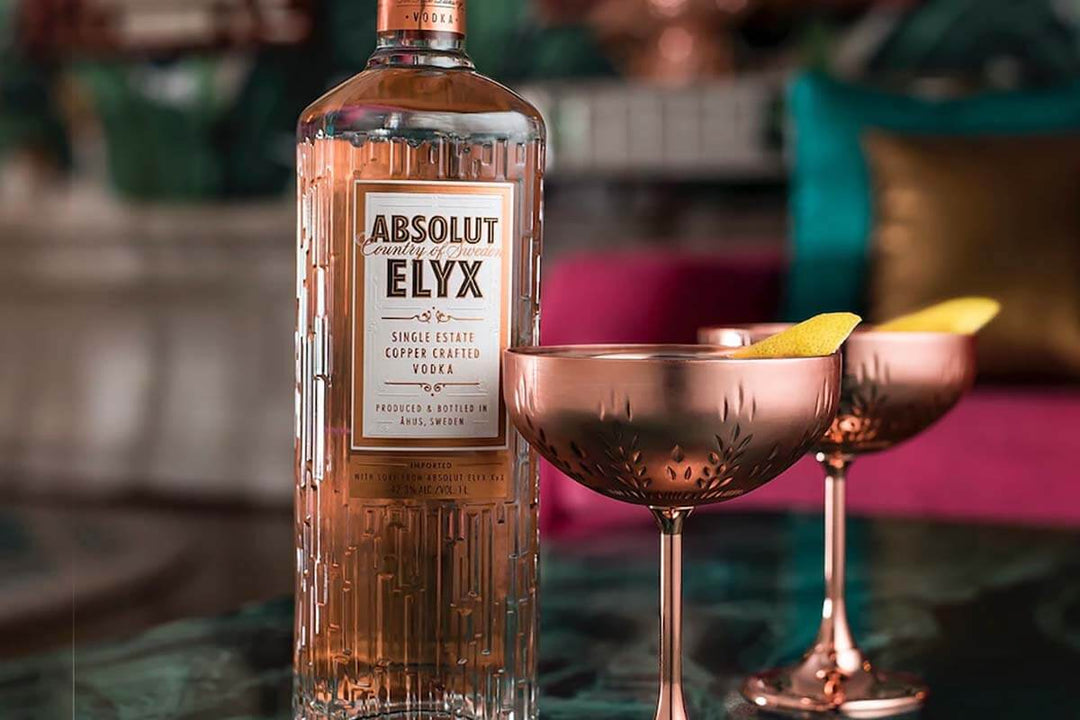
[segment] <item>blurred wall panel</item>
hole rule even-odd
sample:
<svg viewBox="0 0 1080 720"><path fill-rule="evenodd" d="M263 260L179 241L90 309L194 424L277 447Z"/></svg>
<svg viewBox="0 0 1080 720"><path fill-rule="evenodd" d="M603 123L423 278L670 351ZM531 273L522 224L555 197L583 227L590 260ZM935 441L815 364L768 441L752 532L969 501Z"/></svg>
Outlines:
<svg viewBox="0 0 1080 720"><path fill-rule="evenodd" d="M113 498L140 495L262 504L287 503L291 497L292 429L293 221L291 203L191 208L123 206L103 197L75 194L40 207L0 207L0 420L0 484L7 494Z"/></svg>

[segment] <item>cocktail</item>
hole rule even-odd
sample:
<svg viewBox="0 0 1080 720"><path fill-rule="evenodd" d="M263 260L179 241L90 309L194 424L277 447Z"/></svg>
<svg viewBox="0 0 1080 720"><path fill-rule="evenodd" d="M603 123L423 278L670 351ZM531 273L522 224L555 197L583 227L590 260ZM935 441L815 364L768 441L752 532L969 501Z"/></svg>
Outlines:
<svg viewBox="0 0 1080 720"><path fill-rule="evenodd" d="M660 692L656 720L686 719L681 681L681 533L685 519L696 506L734 499L761 486L789 467L826 432L836 412L841 370L839 354L819 357L747 360L730 357L734 352L700 346L570 346L508 350L505 355L504 394L512 421L534 450L575 481L609 498L650 508L661 531L661 573Z"/></svg>
<svg viewBox="0 0 1080 720"><path fill-rule="evenodd" d="M825 471L825 596L822 621L815 643L797 666L762 673L747 680L742 695L758 706L775 710L805 712L835 712L852 717L882 717L911 711L922 705L928 693L924 685L909 676L876 671L856 645L847 619L845 603L845 482L849 467L858 455L884 450L915 436L946 414L970 388L975 378L975 340L972 334L945 332L902 332L858 329L844 344L844 372L838 416L812 449ZM712 328L701 331L700 340L705 344L735 347L746 345L778 331L784 326L760 325L737 328Z"/></svg>

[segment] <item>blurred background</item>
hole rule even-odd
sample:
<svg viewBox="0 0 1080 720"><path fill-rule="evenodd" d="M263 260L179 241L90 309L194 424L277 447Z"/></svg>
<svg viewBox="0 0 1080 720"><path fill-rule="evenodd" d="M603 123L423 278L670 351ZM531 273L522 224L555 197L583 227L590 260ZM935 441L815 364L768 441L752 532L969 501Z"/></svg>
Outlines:
<svg viewBox="0 0 1080 720"><path fill-rule="evenodd" d="M1000 296L1010 309L987 346L988 383L917 458L893 460L893 476L852 500L855 511L1080 525L1080 479L1063 453L1075 442L1080 361L1080 144L1080 1L1068 0L469 0L469 49L480 70L517 89L545 112L552 135L546 218L545 341L692 341L698 325L805 317L822 310L848 309L883 318L952 295L980 292ZM211 614L291 592L294 121L306 104L363 67L374 45L375 0L0 0L0 494L0 657L69 644L74 587L77 641L122 636L176 617ZM545 525L550 530L572 525L584 510L572 490L551 472L545 475ZM775 507L815 507L821 486L811 466L799 476L756 501ZM1042 498L1017 502L1008 488L1039 474ZM945 492L926 458L952 462L952 490ZM956 460L958 447L983 454Z"/></svg>

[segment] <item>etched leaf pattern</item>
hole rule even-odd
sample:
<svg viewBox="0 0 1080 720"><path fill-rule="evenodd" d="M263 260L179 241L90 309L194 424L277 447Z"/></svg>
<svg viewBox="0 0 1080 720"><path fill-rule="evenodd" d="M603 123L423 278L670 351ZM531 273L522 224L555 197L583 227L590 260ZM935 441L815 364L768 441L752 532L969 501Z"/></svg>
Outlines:
<svg viewBox="0 0 1080 720"><path fill-rule="evenodd" d="M825 436L827 444L852 448L868 447L876 443L892 443L916 434L945 414L962 396L967 380L965 367L959 363L929 402L924 397L915 402L900 402L884 390L892 381L889 364L875 354L868 363L864 363L843 376L839 412Z"/></svg>
<svg viewBox="0 0 1080 720"><path fill-rule="evenodd" d="M726 439L719 435L715 435L716 449L708 454L707 462L701 470L696 483L701 490L712 491L718 490L730 484L739 470L746 450L749 446L753 436L749 434L743 435L740 425L736 424L732 428L730 438Z"/></svg>
<svg viewBox="0 0 1080 720"><path fill-rule="evenodd" d="M757 403L741 385L733 395L719 400L711 445L703 456L700 441L695 439L694 452L687 452L688 445L680 441L672 443L665 457L655 452L655 436L643 443L641 432L633 423L634 411L628 399L613 397L596 408L599 425L589 434L560 448L526 415L527 435L538 451L563 473L578 482L615 498L643 504L673 505L682 503L696 505L734 498L756 488L792 464L823 436L827 421L823 420L808 430L796 446L774 444L763 456L761 448L755 449L755 437L749 430L758 412ZM816 401L819 414L831 403L834 386L826 380ZM654 448L649 455L644 445Z"/></svg>
<svg viewBox="0 0 1080 720"><path fill-rule="evenodd" d="M888 366L875 354L869 364L864 363L845 373L842 378L840 403L836 417L825 434L826 444L850 446L871 442L880 434L881 428L882 409L889 400L881 389L889 376Z"/></svg>
<svg viewBox="0 0 1080 720"><path fill-rule="evenodd" d="M647 490L651 484L651 480L648 476L648 469L643 459L639 436L616 422L613 426L610 441L606 445L605 452L607 460L606 475L618 480L628 493L635 494Z"/></svg>

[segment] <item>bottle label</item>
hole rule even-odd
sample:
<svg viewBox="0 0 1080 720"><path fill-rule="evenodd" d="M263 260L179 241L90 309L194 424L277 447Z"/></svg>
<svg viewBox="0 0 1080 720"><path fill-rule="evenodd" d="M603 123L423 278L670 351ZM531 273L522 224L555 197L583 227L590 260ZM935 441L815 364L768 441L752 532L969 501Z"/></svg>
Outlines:
<svg viewBox="0 0 1080 720"><path fill-rule="evenodd" d="M368 498L489 498L505 496L510 486L509 424L501 387L501 355L510 342L513 253L513 184L404 181L356 182L354 196L352 392L351 461L353 495Z"/></svg>
<svg viewBox="0 0 1080 720"><path fill-rule="evenodd" d="M436 32L445 32L464 35L465 31L465 0L380 0L378 7L378 32L413 31Z"/></svg>

